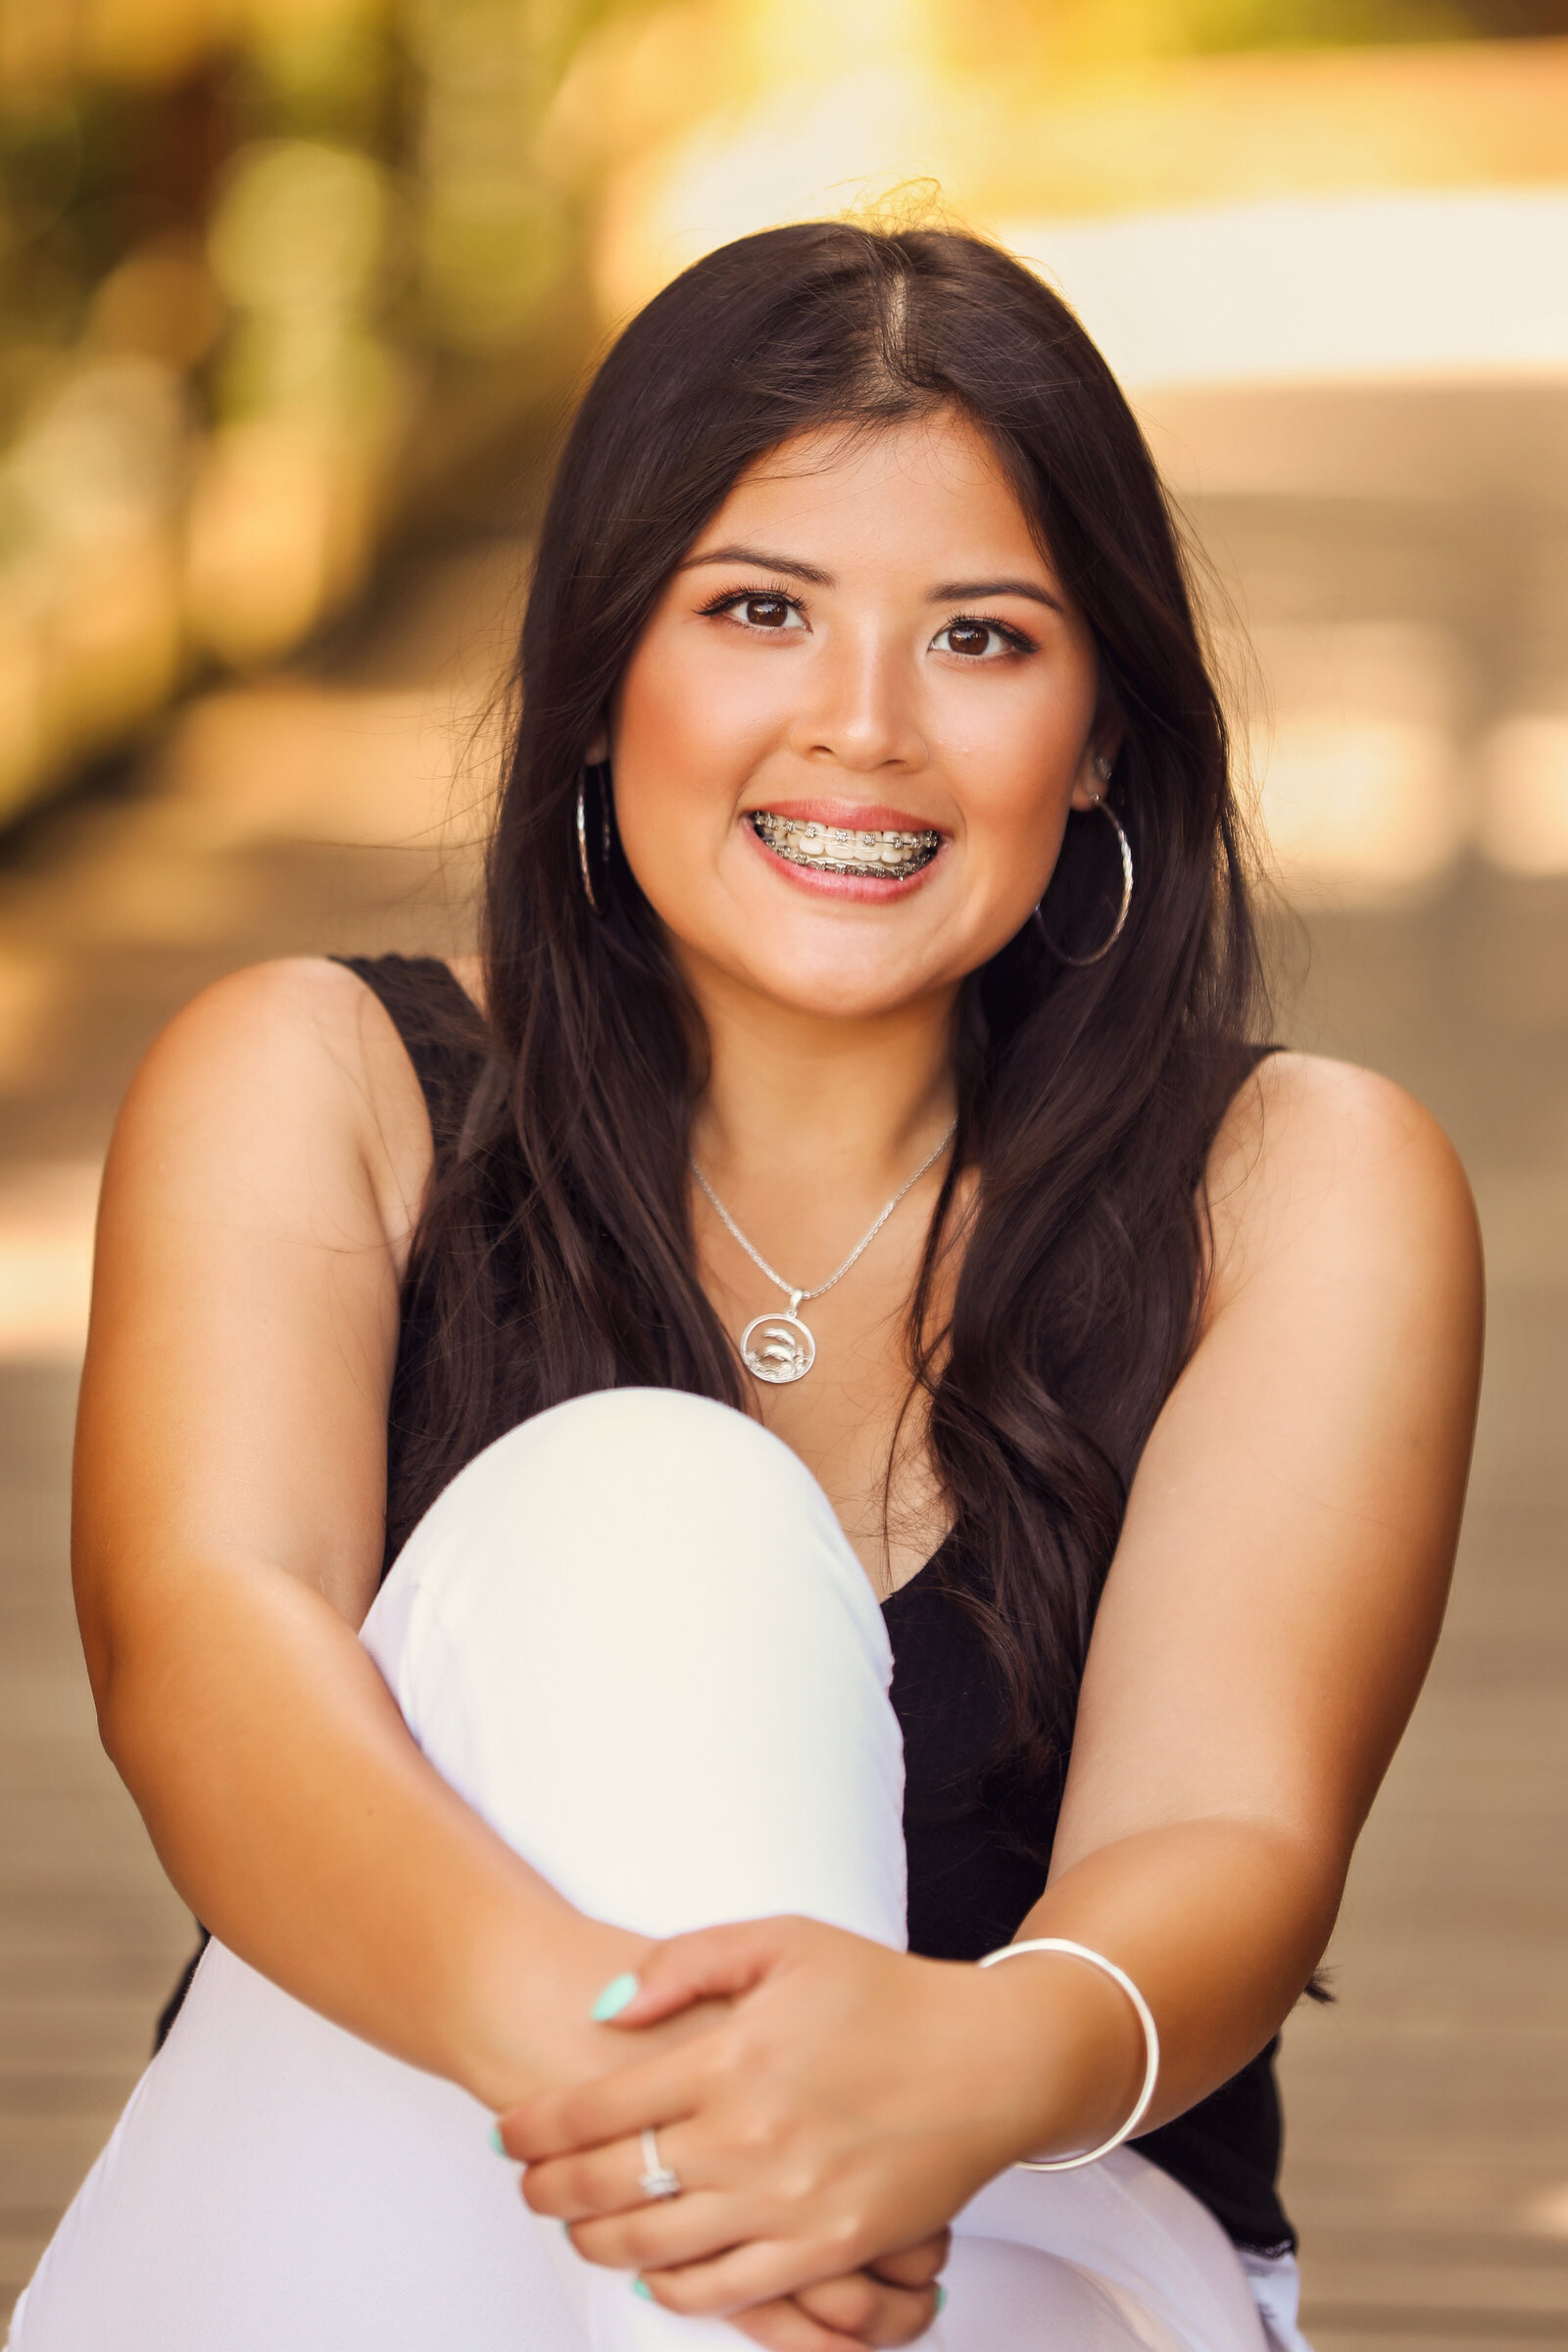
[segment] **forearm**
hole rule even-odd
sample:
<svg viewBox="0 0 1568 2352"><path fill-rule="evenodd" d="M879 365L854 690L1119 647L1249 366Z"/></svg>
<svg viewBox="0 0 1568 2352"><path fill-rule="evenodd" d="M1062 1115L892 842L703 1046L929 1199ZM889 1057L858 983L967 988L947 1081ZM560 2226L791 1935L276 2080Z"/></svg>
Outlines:
<svg viewBox="0 0 1568 2352"><path fill-rule="evenodd" d="M510 1849L423 1760L375 1667L344 1620L318 1595L265 1562L194 1560L161 1566L155 1589L116 1622L96 1673L104 1742L132 1792L171 1879L201 1919L244 1959L319 2012L411 2062L459 2082L496 2108L619 2056L585 2019L594 1990L638 1949L636 1939L584 1919Z"/></svg>
<svg viewBox="0 0 1568 2352"><path fill-rule="evenodd" d="M1080 1943L1115 1962L1138 1984L1155 2018L1161 2044L1159 2082L1144 2129L1171 2120L1225 2082L1268 2040L1298 1999L1323 1949L1337 1909L1343 1875L1337 1865L1269 1824L1217 1818L1150 1830L1091 1853L1054 1880L1013 1938L1058 1937ZM1036 2053L1034 2112L1049 2154L1091 2144L1126 2115L1142 2070L1142 2036L1130 2004L1109 1980L1079 1962L1054 1961L1029 1984L1034 1964L1022 1958L991 1972L992 1993Z"/></svg>

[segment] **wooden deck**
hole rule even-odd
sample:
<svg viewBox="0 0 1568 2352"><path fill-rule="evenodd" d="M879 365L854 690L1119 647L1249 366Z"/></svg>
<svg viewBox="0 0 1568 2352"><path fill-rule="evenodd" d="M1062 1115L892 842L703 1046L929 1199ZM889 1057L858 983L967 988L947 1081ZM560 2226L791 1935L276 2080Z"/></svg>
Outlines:
<svg viewBox="0 0 1568 2352"><path fill-rule="evenodd" d="M1287 2195L1302 2230L1309 2332L1321 2352L1497 2352L1568 2343L1568 1601L1563 1534L1568 1501L1568 884L1504 882L1475 870L1415 910L1316 918L1292 1034L1392 1071L1430 1102L1454 1135L1478 1183L1495 1284L1483 1424L1456 1598L1437 1670L1367 1832L1332 1957L1338 2004L1297 2015L1286 2032ZM73 1369L41 1359L0 1365L0 2304L6 2309L144 2063L154 2016L189 1942L189 1926L99 1747L71 1617L64 1541ZM462 877L436 855L271 842L158 796L76 810L41 830L0 879L0 1011L7 970L45 974L45 1012L0 1069L0 1170L92 1158L133 1056L163 1014L214 971L295 948L439 945L453 937ZM1244 572L1333 582L1344 550L1255 503L1223 518ZM1417 597L1433 562L1430 525L1384 521L1379 594Z"/></svg>

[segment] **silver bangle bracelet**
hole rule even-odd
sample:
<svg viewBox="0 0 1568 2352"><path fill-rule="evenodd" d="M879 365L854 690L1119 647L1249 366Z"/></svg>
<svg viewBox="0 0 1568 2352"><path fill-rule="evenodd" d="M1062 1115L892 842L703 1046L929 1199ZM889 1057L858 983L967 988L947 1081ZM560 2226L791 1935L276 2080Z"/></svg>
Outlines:
<svg viewBox="0 0 1568 2352"><path fill-rule="evenodd" d="M1018 2159L1018 2168L1043 2172L1066 2172L1096 2163L1125 2142L1137 2129L1151 2105L1157 2082L1160 2056L1157 2031L1150 2007L1136 1984L1123 1970L1096 1950L1065 1938L1041 1938L1010 1944L985 1955L977 1964L982 1970L1022 1954L1041 1952L1070 1956L1091 1965L1116 1984L1132 2003L1144 2034L1147 2066L1138 2098L1128 2118L1112 2135L1087 2153L1054 2160Z"/></svg>

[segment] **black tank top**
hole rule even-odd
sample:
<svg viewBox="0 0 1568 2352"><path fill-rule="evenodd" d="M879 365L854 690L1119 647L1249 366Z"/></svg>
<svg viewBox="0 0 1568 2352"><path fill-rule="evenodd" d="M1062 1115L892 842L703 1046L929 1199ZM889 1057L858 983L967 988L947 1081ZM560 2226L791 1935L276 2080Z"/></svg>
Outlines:
<svg viewBox="0 0 1568 2352"><path fill-rule="evenodd" d="M895 1659L891 1698L904 1736L908 1947L926 1957L971 1962L1010 1939L1043 1891L1061 1791L1060 1774L1000 1792L985 1768L1006 1724L1001 1676L975 1621L936 1575L934 1559L882 1604ZM1240 2246L1272 2253L1295 2247L1295 2235L1276 2194L1282 2126L1270 2044L1235 2077L1177 2120L1138 2138L1137 2149L1197 2195ZM340 958L377 996L402 1037L427 1103L439 1168L454 1151L483 1053L476 1020L472 1054L453 1049L451 1011L472 1009L450 968L433 958ZM400 1336L388 1434L388 1522L405 1528L409 1512L400 1500L400 1434L418 1412L418 1363L426 1339L411 1295ZM184 1983L161 2025L161 2039L184 1990Z"/></svg>

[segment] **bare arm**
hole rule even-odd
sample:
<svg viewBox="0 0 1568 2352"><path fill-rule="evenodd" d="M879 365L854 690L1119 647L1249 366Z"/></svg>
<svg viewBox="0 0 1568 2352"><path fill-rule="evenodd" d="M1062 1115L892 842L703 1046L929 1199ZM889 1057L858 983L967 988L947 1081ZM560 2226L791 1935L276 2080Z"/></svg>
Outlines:
<svg viewBox="0 0 1568 2352"><path fill-rule="evenodd" d="M647 1956L648 1940L583 1917L523 1863L427 1766L356 1634L377 1587L383 1543L386 1409L397 1342L399 1278L432 1146L416 1082L386 1014L347 970L306 962L245 971L197 999L156 1044L126 1099L107 1166L76 1456L74 1564L79 1619L105 1744L138 1803L168 1873L202 1920L242 1957L315 2009L401 2057L461 2083L491 2107L625 2063L625 2043L587 2018L594 1991ZM801 2302L760 2303L736 2325L775 2352L822 2352L861 2326L881 2343L905 2342L929 2325L944 2242L938 2233L866 2276L835 2270ZM702 2027L695 2009L652 2037L673 2044Z"/></svg>
<svg viewBox="0 0 1568 2352"><path fill-rule="evenodd" d="M1094 1634L1050 1888L1022 1933L1075 1936L1114 1951L1153 1999L1168 2048L1153 2122L1181 2112L1262 2046L1298 1995L1332 1930L1355 1838L1416 1699L1442 1624L1467 1478L1482 1353L1480 1245L1467 1187L1451 1151L1426 1112L1385 1081L1335 1064L1270 1062L1235 1105L1211 1166L1217 1263L1200 1343L1147 1446Z"/></svg>
<svg viewBox="0 0 1568 2352"><path fill-rule="evenodd" d="M593 1989L642 1946L572 1912L445 1785L421 1758L355 1632L375 1592L381 1559L387 1396L396 1346L400 1262L431 1150L419 1092L387 1017L352 974L322 963L262 967L218 985L175 1019L138 1073L118 1126L106 1174L77 1454L74 1558L79 1616L105 1744L137 1800L170 1876L199 1916L236 1951L314 2007L404 2058L461 2082L494 2106L558 2076L564 2048L589 2068L620 2055L583 2017Z"/></svg>

